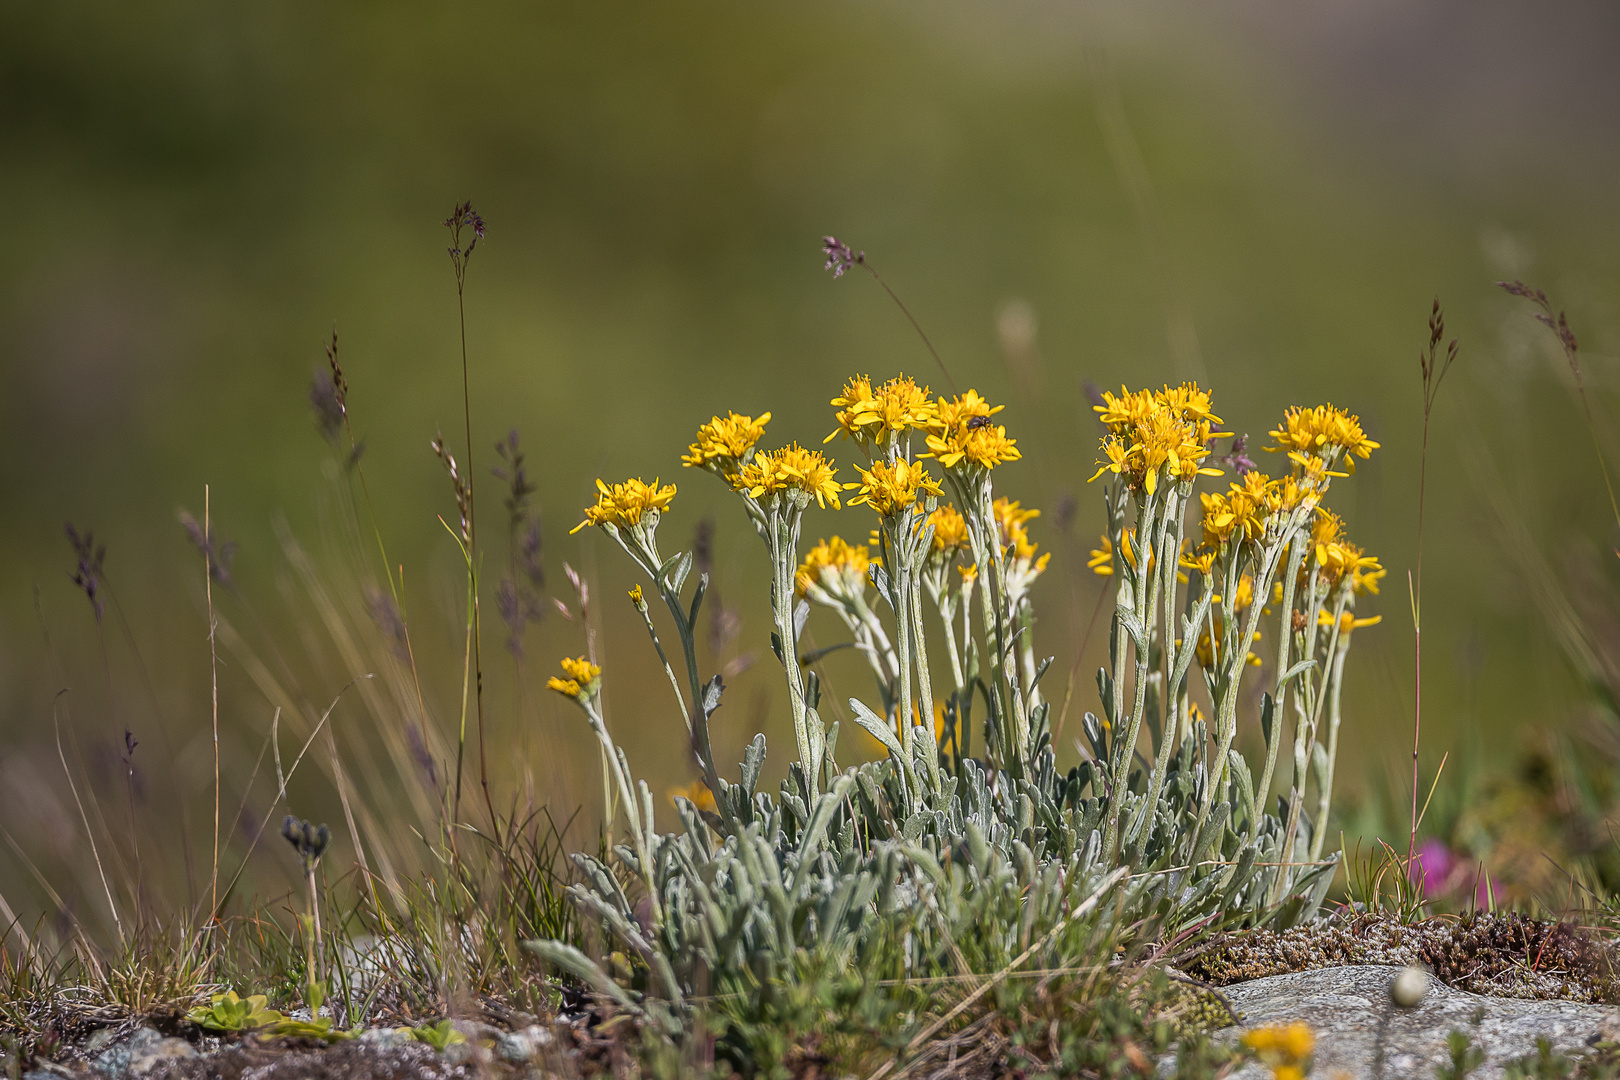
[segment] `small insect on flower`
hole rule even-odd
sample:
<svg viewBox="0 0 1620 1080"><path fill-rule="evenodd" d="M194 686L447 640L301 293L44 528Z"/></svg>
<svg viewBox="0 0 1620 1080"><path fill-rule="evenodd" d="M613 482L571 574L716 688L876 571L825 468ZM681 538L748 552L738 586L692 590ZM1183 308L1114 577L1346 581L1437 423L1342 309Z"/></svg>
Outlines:
<svg viewBox="0 0 1620 1080"><path fill-rule="evenodd" d="M565 657L559 662L566 678L554 676L550 678L547 685L549 689L570 698L576 699L593 695L600 681L601 668L584 657L574 658Z"/></svg>
<svg viewBox="0 0 1620 1080"><path fill-rule="evenodd" d="M935 417L928 427L927 443L929 453L946 469L992 469L998 464L1021 459L1021 453L1016 446L1016 440L1007 437L1005 427L994 423L991 417L1004 406L992 406L973 389L953 399L941 398L935 403Z"/></svg>

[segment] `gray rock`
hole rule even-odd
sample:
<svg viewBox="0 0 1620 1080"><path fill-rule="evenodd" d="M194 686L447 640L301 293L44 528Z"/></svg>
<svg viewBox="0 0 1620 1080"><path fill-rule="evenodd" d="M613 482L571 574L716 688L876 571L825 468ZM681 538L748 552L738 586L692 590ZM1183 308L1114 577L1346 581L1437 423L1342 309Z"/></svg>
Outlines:
<svg viewBox="0 0 1620 1080"><path fill-rule="evenodd" d="M198 1057L196 1049L185 1040L177 1038L163 1038L153 1042L149 1042L130 1053L126 1075L130 1077L143 1076L164 1062L179 1059Z"/></svg>
<svg viewBox="0 0 1620 1080"><path fill-rule="evenodd" d="M1329 1076L1340 1070L1355 1080L1433 1079L1437 1065L1449 1064L1448 1033L1462 1029L1485 1054L1484 1064L1470 1076L1475 1080L1494 1080L1509 1061L1535 1053L1537 1038L1546 1038L1563 1054L1579 1053L1601 1028L1612 1030L1620 1015L1614 1008L1563 1002L1485 997L1456 990L1434 980L1419 1004L1409 1010L1396 1007L1390 999L1390 982L1401 969L1387 966L1358 966L1321 969L1268 977L1226 987L1223 991L1244 1020L1241 1028L1227 1028L1219 1037L1236 1040L1245 1028L1304 1021L1317 1033L1313 1076ZM1253 1064L1233 1075L1233 1080L1260 1080L1270 1072Z"/></svg>
<svg viewBox="0 0 1620 1080"><path fill-rule="evenodd" d="M132 1061L137 1053L142 1053L149 1046L163 1040L161 1034L150 1028L142 1027L136 1029L126 1041L109 1047L91 1061L91 1069L109 1080L121 1080L129 1074Z"/></svg>
<svg viewBox="0 0 1620 1080"><path fill-rule="evenodd" d="M495 1044L495 1052L498 1057L511 1064L523 1064L533 1059L540 1049L551 1044L553 1037L548 1029L534 1025L521 1031L501 1033Z"/></svg>

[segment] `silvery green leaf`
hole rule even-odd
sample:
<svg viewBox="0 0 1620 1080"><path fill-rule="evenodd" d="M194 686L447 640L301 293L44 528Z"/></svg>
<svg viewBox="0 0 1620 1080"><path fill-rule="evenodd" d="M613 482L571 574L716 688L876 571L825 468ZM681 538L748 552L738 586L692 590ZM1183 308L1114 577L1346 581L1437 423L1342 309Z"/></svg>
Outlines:
<svg viewBox="0 0 1620 1080"><path fill-rule="evenodd" d="M808 708L812 710L818 708L821 694L820 676L813 670L808 670L806 674L804 693L804 700Z"/></svg>
<svg viewBox="0 0 1620 1080"><path fill-rule="evenodd" d="M793 619L795 646L797 641L801 637L810 612L810 606L807 601L800 599L794 608Z"/></svg>
<svg viewBox="0 0 1620 1080"><path fill-rule="evenodd" d="M659 568L658 577L661 583L666 583L671 593L678 596L693 564L692 552L682 552L672 556Z"/></svg>
<svg viewBox="0 0 1620 1080"><path fill-rule="evenodd" d="M690 605L687 620L687 631L689 635L695 628L697 623L697 616L709 584L709 574L705 571L700 578Z"/></svg>
<svg viewBox="0 0 1620 1080"><path fill-rule="evenodd" d="M1238 810L1245 820L1249 822L1251 831L1257 824L1257 817L1251 772L1243 756L1234 749L1229 749L1228 754L1229 768L1237 786L1240 800Z"/></svg>
<svg viewBox="0 0 1620 1080"><path fill-rule="evenodd" d="M856 698L850 698L849 703L857 723L881 743L898 759L903 759L904 750L894 731L871 710Z"/></svg>
<svg viewBox="0 0 1620 1080"><path fill-rule="evenodd" d="M702 705L705 719L712 715L719 707L721 703L721 698L725 688L720 675L714 675L704 688Z"/></svg>
<svg viewBox="0 0 1620 1080"><path fill-rule="evenodd" d="M1033 691L1038 685L1044 675L1053 663L1055 658L1050 656L1043 659L1039 665L1030 685L1030 690Z"/></svg>
<svg viewBox="0 0 1620 1080"><path fill-rule="evenodd" d="M1315 659L1304 659L1293 665L1288 670L1278 682L1279 688L1316 665Z"/></svg>
<svg viewBox="0 0 1620 1080"><path fill-rule="evenodd" d="M761 767L766 755L766 741L763 733L758 733L745 749L740 775L741 783L749 798L753 796ZM711 686L718 683L718 677Z"/></svg>

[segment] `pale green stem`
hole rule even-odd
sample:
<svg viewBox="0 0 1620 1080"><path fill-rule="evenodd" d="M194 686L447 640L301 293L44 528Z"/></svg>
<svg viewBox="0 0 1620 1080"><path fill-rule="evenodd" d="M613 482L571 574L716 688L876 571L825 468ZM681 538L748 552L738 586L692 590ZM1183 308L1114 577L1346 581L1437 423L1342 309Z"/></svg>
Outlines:
<svg viewBox="0 0 1620 1080"><path fill-rule="evenodd" d="M1324 783L1319 794L1319 806L1318 821L1325 824L1330 809L1338 738L1341 717L1340 702L1344 661L1353 635L1342 635L1336 643L1332 664L1332 677L1329 685L1328 730ZM1319 826L1312 840L1309 857L1313 862L1320 859L1327 832L1326 828Z"/></svg>
<svg viewBox="0 0 1620 1080"><path fill-rule="evenodd" d="M1288 685L1280 682L1287 671L1292 639L1291 619L1295 587L1307 537L1297 525L1291 525L1287 540L1288 560L1283 585L1283 597L1280 609L1279 651L1275 678L1280 685L1274 684L1272 729L1268 738L1265 764L1255 792L1259 812L1263 814L1274 773L1280 745ZM1260 610L1263 598L1257 578L1253 609ZM1242 651L1253 637L1245 637L1238 647ZM1264 585L1268 590L1271 584L1268 580Z"/></svg>
<svg viewBox="0 0 1620 1080"><path fill-rule="evenodd" d="M794 578L797 566L798 509L790 508L786 517L779 507L770 514L771 555L775 578L772 599L801 765L806 775L806 782L812 796L819 794L821 755L810 731L794 631Z"/></svg>

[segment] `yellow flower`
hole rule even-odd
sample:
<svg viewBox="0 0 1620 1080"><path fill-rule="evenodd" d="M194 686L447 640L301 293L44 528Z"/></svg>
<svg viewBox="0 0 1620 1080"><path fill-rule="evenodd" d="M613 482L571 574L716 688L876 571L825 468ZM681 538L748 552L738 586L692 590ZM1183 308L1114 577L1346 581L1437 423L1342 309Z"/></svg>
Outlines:
<svg viewBox="0 0 1620 1080"><path fill-rule="evenodd" d="M940 399L935 404L935 416L930 424L927 439L929 454L937 459L945 469L956 469L964 463L992 470L997 464L1022 459L1015 440L1008 438L1004 426L994 424L990 417L1003 406L991 406L973 389L954 399Z"/></svg>
<svg viewBox="0 0 1620 1080"><path fill-rule="evenodd" d="M1339 584L1347 573L1351 576L1352 589L1357 593L1366 591L1376 595L1378 591L1378 583L1387 573L1375 557L1368 555L1358 546L1340 539L1334 539L1316 544L1315 555L1320 574L1325 578L1331 587Z"/></svg>
<svg viewBox="0 0 1620 1080"><path fill-rule="evenodd" d="M1128 392L1122 384L1120 397L1116 397L1109 391L1102 391L1104 405L1094 407L1102 423L1116 435L1123 436L1162 408L1162 404L1152 390L1146 389L1133 393Z"/></svg>
<svg viewBox="0 0 1620 1080"><path fill-rule="evenodd" d="M1287 1026L1271 1026L1254 1029L1244 1034L1242 1041L1272 1072L1274 1080L1302 1080L1306 1062L1314 1048L1314 1034L1309 1026L1299 1021Z"/></svg>
<svg viewBox="0 0 1620 1080"><path fill-rule="evenodd" d="M1196 383L1184 383L1180 387L1172 388L1166 385L1157 397L1164 406L1183 419L1197 423L1223 423L1222 419L1212 414L1210 393L1199 388Z"/></svg>
<svg viewBox="0 0 1620 1080"><path fill-rule="evenodd" d="M862 478L859 494L850 500L851 505L868 504L883 517L892 517L914 506L921 495L930 494L937 496L942 494L940 487L922 465L898 458L893 467L882 461L875 462L870 471L856 467Z"/></svg>
<svg viewBox="0 0 1620 1080"><path fill-rule="evenodd" d="M765 426L771 418L771 413L767 412L756 418L731 412L723 419L717 416L699 428L696 439L682 459L684 467L712 468L724 474L730 472L734 466L762 437Z"/></svg>
<svg viewBox="0 0 1620 1080"><path fill-rule="evenodd" d="M698 779L683 787L672 787L668 793L672 806L676 803L677 798L683 798L691 802L696 809L713 813L719 813L714 794L702 779Z"/></svg>
<svg viewBox="0 0 1620 1080"><path fill-rule="evenodd" d="M1201 547L1195 551L1183 554L1178 562L1184 568L1197 570L1206 577L1210 576L1218 552L1207 547Z"/></svg>
<svg viewBox="0 0 1620 1080"><path fill-rule="evenodd" d="M583 694L589 694L600 677L601 669L584 657L576 658L564 657L560 662L566 678L552 676L548 682L548 688L568 697L577 699Z"/></svg>
<svg viewBox="0 0 1620 1080"><path fill-rule="evenodd" d="M969 584L976 580L977 574L977 569L976 564L970 564L965 566L958 566L957 569L964 583Z"/></svg>
<svg viewBox="0 0 1620 1080"><path fill-rule="evenodd" d="M734 489L745 492L757 499L781 492L797 490L812 495L824 509L829 503L836 509L840 507L839 494L843 487L834 478L837 469L819 451L803 449L795 443L779 450L759 453L731 479Z"/></svg>
<svg viewBox="0 0 1620 1080"><path fill-rule="evenodd" d="M1342 449L1349 455L1366 459L1380 444L1367 437L1357 417L1330 404L1311 408L1293 406L1286 411L1283 423L1268 433L1279 444L1266 450L1327 454L1330 448ZM1354 463L1350 460L1349 467L1354 471Z"/></svg>
<svg viewBox="0 0 1620 1080"><path fill-rule="evenodd" d="M656 478L651 486L636 478L609 486L597 479L598 494L596 503L584 511L585 519L571 530L570 534L576 533L588 525L612 525L623 528L637 525L648 511L661 511L669 505L677 490L674 485L659 486Z"/></svg>
<svg viewBox="0 0 1620 1080"><path fill-rule="evenodd" d="M1101 547L1093 549L1089 552L1087 567L1099 576L1110 576L1114 573L1113 560L1113 547L1110 539L1105 535L1100 538Z"/></svg>
<svg viewBox="0 0 1620 1080"><path fill-rule="evenodd" d="M878 441L887 434L913 428L925 428L934 420L935 408L927 387L919 388L911 378L902 375L890 380L874 390L868 376L855 376L847 382L841 395L829 403L840 408L836 415L839 427L823 441L829 441L841 433L854 437Z"/></svg>
<svg viewBox="0 0 1620 1080"><path fill-rule="evenodd" d="M1346 611L1341 614L1339 622L1339 632L1341 637L1348 637L1355 629L1378 624L1381 620L1381 616L1376 616L1356 618L1351 611ZM1324 610L1318 613L1318 626L1331 627L1333 623L1333 616L1328 612Z"/></svg>
<svg viewBox="0 0 1620 1080"><path fill-rule="evenodd" d="M1229 433L1213 431L1213 424L1220 421L1210 410L1210 395L1191 383L1175 388L1167 386L1161 391L1122 392L1121 397L1105 392L1103 405L1093 407L1111 433L1100 444L1105 456L1092 480L1110 471L1152 494L1156 491L1161 472L1173 481L1190 482L1199 475L1219 475L1219 471L1201 464L1209 454L1212 439Z"/></svg>
<svg viewBox="0 0 1620 1080"><path fill-rule="evenodd" d="M861 545L850 545L835 534L830 540L824 539L808 551L796 574L796 591L799 596L804 596L812 585L820 585L823 569L834 569L860 580L865 581L870 560L868 547Z"/></svg>
<svg viewBox="0 0 1620 1080"><path fill-rule="evenodd" d="M923 526L932 526L934 531L930 550L937 555L949 555L966 548L969 543L967 524L964 518L956 508L948 504L940 506L927 517Z"/></svg>
<svg viewBox="0 0 1620 1080"><path fill-rule="evenodd" d="M1023 509L1019 502L1002 497L995 500L992 507L994 516L999 528L1003 550L1011 548L1014 558L1032 558L1037 546L1030 540L1025 524L1041 514L1039 509Z"/></svg>

